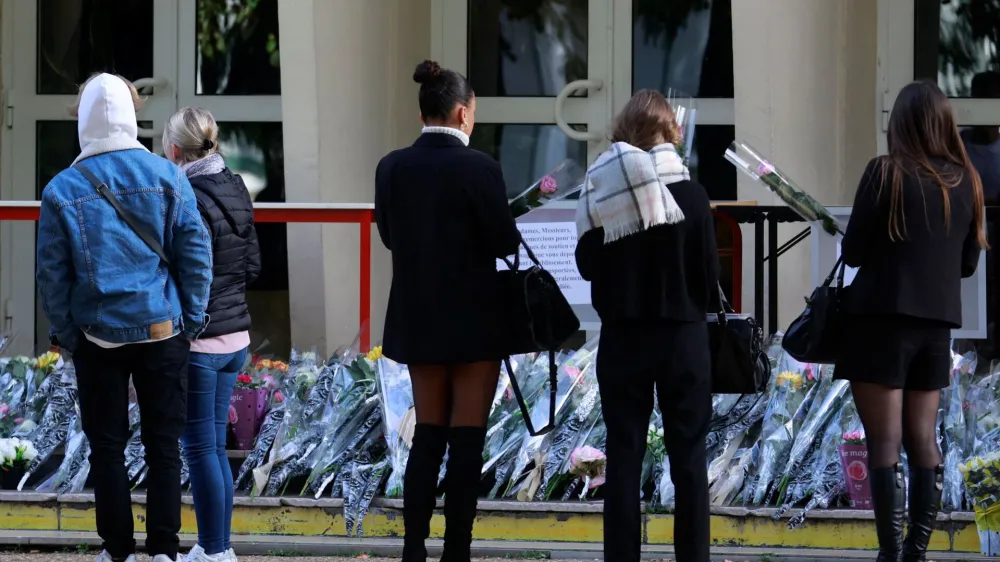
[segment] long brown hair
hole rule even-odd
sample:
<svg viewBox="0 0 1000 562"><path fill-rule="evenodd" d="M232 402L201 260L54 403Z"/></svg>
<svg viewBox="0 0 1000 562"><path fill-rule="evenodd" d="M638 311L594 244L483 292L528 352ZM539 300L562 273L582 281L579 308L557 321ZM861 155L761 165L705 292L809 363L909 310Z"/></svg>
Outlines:
<svg viewBox="0 0 1000 562"><path fill-rule="evenodd" d="M676 122L675 113L662 93L649 89L645 89L636 92L616 118L611 137L611 142L624 142L643 150L649 151L656 146L665 143L679 144L680 132Z"/></svg>
<svg viewBox="0 0 1000 562"><path fill-rule="evenodd" d="M950 103L944 93L931 81L918 81L908 85L901 90L893 107L889 121L888 139L889 155L882 158L882 178L890 178L889 236L892 241L906 239L906 222L903 213L903 199L902 184L905 175L911 175L919 181L923 177L930 177L942 190L945 228L950 228L951 208L949 190L960 185L968 174L973 186L974 223L980 248L988 248L983 223L984 196L980 176L971 163L957 128ZM932 163L932 159L943 160L952 165L941 170Z"/></svg>

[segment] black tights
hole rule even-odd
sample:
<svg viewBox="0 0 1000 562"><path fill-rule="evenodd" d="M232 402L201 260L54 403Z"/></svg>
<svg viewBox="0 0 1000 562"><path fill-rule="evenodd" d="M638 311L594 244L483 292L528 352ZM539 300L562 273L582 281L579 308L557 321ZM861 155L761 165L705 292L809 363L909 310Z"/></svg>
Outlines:
<svg viewBox="0 0 1000 562"><path fill-rule="evenodd" d="M937 418L941 391L923 391L895 389L872 383L852 382L851 387L857 409L866 434L870 468L888 468L899 462L901 447L905 448L910 466L920 468L935 468L943 461L937 441Z"/></svg>
<svg viewBox="0 0 1000 562"><path fill-rule="evenodd" d="M440 427L485 427L490 411L500 372L500 363L492 361L450 365L414 365L409 367L413 389L416 419L417 423Z"/></svg>

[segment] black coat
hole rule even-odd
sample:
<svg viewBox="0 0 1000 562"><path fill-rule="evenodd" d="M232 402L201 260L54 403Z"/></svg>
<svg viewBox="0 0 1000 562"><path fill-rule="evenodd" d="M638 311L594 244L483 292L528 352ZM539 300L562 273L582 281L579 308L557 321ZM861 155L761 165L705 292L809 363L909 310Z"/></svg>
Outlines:
<svg viewBox="0 0 1000 562"><path fill-rule="evenodd" d="M962 327L961 279L975 274L980 254L973 218L973 188L971 179L967 174L958 186L948 190L950 205L950 226L946 228L941 188L930 177L904 176L902 206L906 229L905 240L891 241L889 234L889 207L890 181L882 177L881 158L875 158L868 165L859 185L847 230L842 241L842 258L848 266L860 268L848 292L847 309L852 314L890 314L940 321L952 327ZM956 173L945 162L934 162L943 172Z"/></svg>
<svg viewBox="0 0 1000 562"><path fill-rule="evenodd" d="M679 224L655 226L605 245L603 228L594 229L581 236L576 251L577 265L582 277L591 282L592 303L605 327L640 322L674 321L679 322L704 322L708 311L716 312L719 308L718 291L719 265L714 220L708 195L704 187L695 181L681 181L667 186L685 217Z"/></svg>
<svg viewBox="0 0 1000 562"><path fill-rule="evenodd" d="M410 147L390 153L379 163L376 173L375 213L379 234L392 255L393 274L383 337L384 355L406 364L449 364L501 359L506 356L503 339L505 322L496 258L514 254L521 239L506 199L506 189L499 164L486 155L464 146L459 139L443 133L425 133Z"/></svg>
<svg viewBox="0 0 1000 562"><path fill-rule="evenodd" d="M260 251L254 224L252 201L241 177L232 173L228 168L219 173L196 176L189 179L195 193L199 210L212 237L213 249L213 277L207 311L210 321L201 338L215 337L249 330L252 324L246 300L246 289L248 284L257 278L261 270Z"/></svg>

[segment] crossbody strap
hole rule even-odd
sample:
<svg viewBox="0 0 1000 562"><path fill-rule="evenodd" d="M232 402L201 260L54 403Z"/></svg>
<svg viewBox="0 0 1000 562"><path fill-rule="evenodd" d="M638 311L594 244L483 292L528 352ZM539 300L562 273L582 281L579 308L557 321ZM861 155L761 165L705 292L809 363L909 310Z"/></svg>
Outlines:
<svg viewBox="0 0 1000 562"><path fill-rule="evenodd" d="M83 165L78 163L72 166L89 181L99 194L103 196L115 210L120 217L135 233L169 268L171 264L161 245L152 235L140 225L132 214L123 207L121 203L104 182L99 179L95 174Z"/></svg>

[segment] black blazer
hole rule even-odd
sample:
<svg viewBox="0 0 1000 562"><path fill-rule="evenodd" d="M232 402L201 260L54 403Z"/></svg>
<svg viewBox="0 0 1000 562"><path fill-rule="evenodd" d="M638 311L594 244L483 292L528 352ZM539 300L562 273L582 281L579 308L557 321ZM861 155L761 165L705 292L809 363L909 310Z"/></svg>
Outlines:
<svg viewBox="0 0 1000 562"><path fill-rule="evenodd" d="M867 166L858 188L849 224L842 242L842 258L848 266L860 268L848 292L846 307L851 314L880 314L900 315L939 321L953 327L962 326L961 279L975 274L981 251L973 221L974 203L972 180L967 173L958 186L948 191L950 206L950 227L945 227L942 191L931 177L924 177L913 168L903 179L902 209L906 227L905 239L893 242L889 236L889 204L892 178L883 178L881 158L875 158ZM942 172L955 173L960 172L942 160L935 163Z"/></svg>
<svg viewBox="0 0 1000 562"><path fill-rule="evenodd" d="M440 133L424 133L412 146L388 154L379 164L376 171L375 217L381 239L392 255L393 274L383 337L384 355L406 364L441 364L496 360L506 357L504 346L505 321L496 258L512 255L518 248L520 235L508 206L501 168L495 160L463 145L457 137Z"/></svg>
<svg viewBox="0 0 1000 562"><path fill-rule="evenodd" d="M604 244L604 228L590 230L581 237L576 250L577 265L582 277L591 282L592 303L605 326L642 321L658 321L705 322L707 312L719 311L718 286L719 266L714 221L709 198L704 187L695 181L682 181L667 186L685 217L683 221L675 225L662 225Z"/></svg>
<svg viewBox="0 0 1000 562"><path fill-rule="evenodd" d="M246 299L247 285L255 280L261 272L261 255L253 217L253 203L241 177L226 168L222 172L191 177L190 181L197 199L198 208L212 237L213 249L213 280L206 312L211 319L201 338L215 337L245 331L251 329L251 319Z"/></svg>

